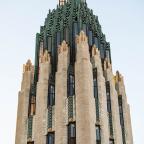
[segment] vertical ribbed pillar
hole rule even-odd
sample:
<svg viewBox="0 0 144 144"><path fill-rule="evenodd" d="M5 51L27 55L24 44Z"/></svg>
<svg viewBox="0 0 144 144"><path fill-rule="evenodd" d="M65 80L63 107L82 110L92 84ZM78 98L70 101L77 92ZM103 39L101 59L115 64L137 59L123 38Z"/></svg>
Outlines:
<svg viewBox="0 0 144 144"><path fill-rule="evenodd" d="M41 49L40 52L40 64L39 79L37 84L37 88L36 105L36 111L34 127L34 140L35 144L46 144L47 126L47 114L48 112L47 108L48 90L48 81L51 70L50 59L50 57L47 51L46 50L43 54L43 49Z"/></svg>
<svg viewBox="0 0 144 144"><path fill-rule="evenodd" d="M82 31L78 37L77 35L77 41L76 39L77 46L77 50L75 68L75 83L76 103L76 143L79 144L95 144L96 142L96 127L95 129L96 120L95 103L93 89L93 84L92 65L90 59L89 48L87 38L84 32Z"/></svg>
<svg viewBox="0 0 144 144"><path fill-rule="evenodd" d="M113 76L112 68L110 62L106 59L104 63L104 74L107 82L108 81L110 85L110 90L111 104L112 116L113 132L113 136L115 144L122 144L122 133L120 123L119 110L118 97L115 87L114 74Z"/></svg>
<svg viewBox="0 0 144 144"><path fill-rule="evenodd" d="M127 102L127 99L125 89L124 81L122 75L118 72L117 71L115 79L116 81L116 89L119 96L121 96L122 100L122 109L123 113L124 127L125 140L126 144L133 144L133 140L132 131L131 124L130 113L129 106Z"/></svg>
<svg viewBox="0 0 144 144"><path fill-rule="evenodd" d="M33 78L33 67L29 59L28 62L24 66L23 81L22 79L21 91L19 92L18 103L17 121L16 134L15 144L26 144L27 142L27 129L28 115L29 99L30 92L30 88Z"/></svg>
<svg viewBox="0 0 144 144"><path fill-rule="evenodd" d="M69 61L69 50L67 45L65 41L64 40L58 50L58 69L56 75L56 79L55 86L56 84L55 91L55 144L67 144L67 122L68 118L67 113L67 106L66 102L67 96L67 73Z"/></svg>
<svg viewBox="0 0 144 144"><path fill-rule="evenodd" d="M101 122L97 123L100 125L101 131L101 144L107 144L109 140L109 127L108 122L107 105L106 91L105 86L105 79L103 75L103 73L101 61L100 55L98 49L94 46L93 45L92 52L92 56L93 68L97 68L97 81L98 89L99 105L99 113L100 117L99 121Z"/></svg>

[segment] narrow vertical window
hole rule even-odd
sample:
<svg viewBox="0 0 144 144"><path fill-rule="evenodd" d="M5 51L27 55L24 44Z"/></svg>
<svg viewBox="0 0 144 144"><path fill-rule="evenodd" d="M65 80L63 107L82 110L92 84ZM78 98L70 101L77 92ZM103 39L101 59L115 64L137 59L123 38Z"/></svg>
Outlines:
<svg viewBox="0 0 144 144"><path fill-rule="evenodd" d="M92 46L93 42L93 35L91 29L88 33L88 37L89 45Z"/></svg>
<svg viewBox="0 0 144 144"><path fill-rule="evenodd" d="M107 103L107 110L109 117L109 124L110 136L113 136L113 127L112 114L111 101L110 88L110 84L108 80L106 83L106 89Z"/></svg>
<svg viewBox="0 0 144 144"><path fill-rule="evenodd" d="M74 75L70 74L69 74L68 87L68 96L74 96L75 92L75 84Z"/></svg>
<svg viewBox="0 0 144 144"><path fill-rule="evenodd" d="M123 108L122 96L120 94L118 98L119 107L119 111L120 121L122 132L123 144L127 143L126 142L125 137L125 126L124 121Z"/></svg>
<svg viewBox="0 0 144 144"><path fill-rule="evenodd" d="M55 103L55 89L54 85L50 85L48 91L48 106L53 106Z"/></svg>
<svg viewBox="0 0 144 144"><path fill-rule="evenodd" d="M47 138L47 143L45 144L54 144L55 137L54 133L48 133Z"/></svg>
<svg viewBox="0 0 144 144"><path fill-rule="evenodd" d="M76 127L75 123L70 123L68 126L68 144L76 144Z"/></svg>
<svg viewBox="0 0 144 144"><path fill-rule="evenodd" d="M100 126L98 124L96 127L96 142L97 144L101 144L101 133Z"/></svg>
<svg viewBox="0 0 144 144"><path fill-rule="evenodd" d="M96 110L96 120L99 121L99 102L98 91L97 78L97 70L95 67L93 70L93 88L95 100Z"/></svg>

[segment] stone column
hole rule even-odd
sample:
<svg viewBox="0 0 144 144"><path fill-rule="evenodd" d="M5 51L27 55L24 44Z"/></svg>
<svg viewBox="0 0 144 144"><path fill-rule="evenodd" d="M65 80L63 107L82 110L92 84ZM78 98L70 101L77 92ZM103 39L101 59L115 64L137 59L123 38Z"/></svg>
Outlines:
<svg viewBox="0 0 144 144"><path fill-rule="evenodd" d="M56 79L55 96L55 144L67 144L67 122L68 118L67 113L67 103L66 105L67 97L67 73L69 61L69 50L67 45L65 41L64 40L58 50L58 70L56 74Z"/></svg>
<svg viewBox="0 0 144 144"><path fill-rule="evenodd" d="M130 111L129 106L127 102L127 99L125 89L124 81L122 75L118 72L117 72L115 77L116 87L116 88L118 95L122 97L122 104L123 112L124 122L125 136L126 144L133 144L132 128L131 127Z"/></svg>
<svg viewBox="0 0 144 144"><path fill-rule="evenodd" d="M39 79L37 85L36 105L36 113L34 121L34 140L35 144L45 144L46 142L47 128L47 116L48 112L47 108L48 90L48 83L50 72L51 72L50 57L47 51L47 49L43 54L43 49L41 49L40 52L40 58L39 62L40 64Z"/></svg>
<svg viewBox="0 0 144 144"><path fill-rule="evenodd" d="M76 143L79 144L95 144L96 142L96 127L95 129L96 119L95 102L93 90L93 82L92 65L90 61L90 57L89 50L88 41L86 36L84 32L82 31L78 37L77 35L77 41L76 39L77 46L77 50L75 68L75 83L76 103Z"/></svg>
<svg viewBox="0 0 144 144"><path fill-rule="evenodd" d="M30 90L31 84L33 80L33 67L30 60L29 59L25 66L22 68L24 68L22 84L21 85L21 91L19 92L18 103L17 119L16 136L15 140L15 144L26 144L27 142L27 124L28 116L29 100Z"/></svg>
<svg viewBox="0 0 144 144"><path fill-rule="evenodd" d="M105 79L103 75L102 65L99 51L98 50L95 45L94 47L93 45L92 52L92 58L93 68L97 68L97 78L98 92L99 104L99 108L100 122L98 124L100 125L101 131L101 144L108 144L109 140L109 124L107 110L107 103L106 92L105 83Z"/></svg>
<svg viewBox="0 0 144 144"><path fill-rule="evenodd" d="M114 76L112 71L112 67L109 61L109 60L106 59L104 63L104 74L107 82L108 80L110 84L110 88L111 104L112 114L113 130L113 136L115 143L116 144L122 144L122 134L120 122L119 112L118 97L115 87L115 85Z"/></svg>

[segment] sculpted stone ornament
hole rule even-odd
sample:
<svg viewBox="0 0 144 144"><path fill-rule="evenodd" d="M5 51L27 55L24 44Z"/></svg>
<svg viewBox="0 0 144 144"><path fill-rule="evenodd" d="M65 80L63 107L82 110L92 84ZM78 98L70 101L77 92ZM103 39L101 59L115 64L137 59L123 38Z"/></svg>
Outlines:
<svg viewBox="0 0 144 144"><path fill-rule="evenodd" d="M107 58L105 58L104 63L104 70L111 69L112 71L112 66L110 62Z"/></svg>
<svg viewBox="0 0 144 144"><path fill-rule="evenodd" d="M100 55L100 53L97 47L96 46L95 44L92 48L92 56L98 55L99 57Z"/></svg>
<svg viewBox="0 0 144 144"><path fill-rule="evenodd" d="M31 60L28 60L26 64L23 65L23 74L24 72L33 71L34 68L31 62Z"/></svg>
<svg viewBox="0 0 144 144"><path fill-rule="evenodd" d="M50 62L50 56L47 50L46 49L43 53L43 48L40 49L39 62L41 63Z"/></svg>
<svg viewBox="0 0 144 144"><path fill-rule="evenodd" d="M116 72L115 81L118 82L122 82L123 81L123 77L120 73L119 71Z"/></svg>
<svg viewBox="0 0 144 144"><path fill-rule="evenodd" d="M88 41L88 39L84 31L81 31L79 37L77 34L76 38L76 42L77 44L85 42L87 43Z"/></svg>
<svg viewBox="0 0 144 144"><path fill-rule="evenodd" d="M61 45L59 45L58 50L58 52L59 54L63 52L68 50L68 46L66 42L67 41L63 41Z"/></svg>

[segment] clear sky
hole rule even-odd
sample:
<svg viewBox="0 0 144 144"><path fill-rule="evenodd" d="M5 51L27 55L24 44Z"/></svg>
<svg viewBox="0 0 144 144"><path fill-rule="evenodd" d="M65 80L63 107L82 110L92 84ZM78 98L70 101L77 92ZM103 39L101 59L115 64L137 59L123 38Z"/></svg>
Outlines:
<svg viewBox="0 0 144 144"><path fill-rule="evenodd" d="M34 62L35 40L35 36L36 32L39 32L40 25L43 25L45 17L46 17L49 9L55 8L58 0L22 0L24 1L16 0L0 0L0 144L14 144L15 135L16 119L18 96L18 91L20 90L20 86L22 77L22 65L30 58ZM131 107L132 122L134 139L134 144L143 144L144 116L144 96L143 92L144 86L144 20L144 0L87 0L88 6L93 9L94 13L99 16L99 20L102 27L104 33L106 34L107 40L111 42L112 59L113 63L113 68L114 72L118 69L122 73L125 79L126 90L129 103Z"/></svg>

